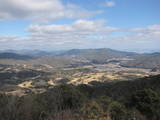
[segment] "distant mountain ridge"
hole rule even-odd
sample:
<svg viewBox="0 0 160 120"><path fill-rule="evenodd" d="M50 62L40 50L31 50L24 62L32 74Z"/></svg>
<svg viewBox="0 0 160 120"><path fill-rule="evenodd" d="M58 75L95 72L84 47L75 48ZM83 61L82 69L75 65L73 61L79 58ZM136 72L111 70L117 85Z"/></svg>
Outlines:
<svg viewBox="0 0 160 120"><path fill-rule="evenodd" d="M57 51L52 51L38 50L24 50L26 49L22 50L12 50L8 49L10 50L1 50L0 53L12 53L24 55L33 56L39 57L44 56L55 56L60 54L64 52L63 50Z"/></svg>
<svg viewBox="0 0 160 120"><path fill-rule="evenodd" d="M26 63L26 60L34 59L31 62L30 60L28 64L32 63L33 64L46 64L55 65L55 64L59 65L61 64L62 65L67 63L69 66L69 64L73 64L74 65L78 63L81 64L87 64L85 63L92 64L106 64L110 62L116 62L120 63L120 65L124 67L141 68L151 69L155 68L156 69L160 69L160 53L156 52L157 53L146 53L140 54L132 52L126 52L115 50L110 49L106 48L103 48L99 49L73 49L65 51L49 51L51 52L45 51L36 50L30 51L14 51L10 50L10 52L8 52L0 53L0 57L1 61L0 62L1 64L6 63L6 64L15 63L19 64L19 61L15 61L18 60L23 60L22 63ZM16 52L17 53L12 53L12 52ZM124 58L124 60L122 59L120 58ZM9 61L5 60L8 59ZM122 61L123 61L123 62L119 62Z"/></svg>
<svg viewBox="0 0 160 120"><path fill-rule="evenodd" d="M153 53L149 54L141 54L133 57L134 60L133 60L120 64L125 67L130 67L143 68L150 69L155 68L160 69L160 53Z"/></svg>
<svg viewBox="0 0 160 120"><path fill-rule="evenodd" d="M97 52L101 53L103 52L110 53L117 53L130 56L137 54L134 52L127 52L115 50L107 48L101 48L97 49L72 49L65 52L59 55L73 55L77 54L77 55L85 53L99 53Z"/></svg>
<svg viewBox="0 0 160 120"><path fill-rule="evenodd" d="M27 60L35 58L34 57L27 55L23 55L14 53L10 53L6 52L7 53L0 53L0 59L8 59L21 60Z"/></svg>
<svg viewBox="0 0 160 120"><path fill-rule="evenodd" d="M104 48L100 49L74 49L70 50L58 55L59 56L64 56L73 57L77 59L85 59L91 62L96 63L105 63L108 59L119 58L128 57L137 55L136 53L130 52L124 52L110 49Z"/></svg>

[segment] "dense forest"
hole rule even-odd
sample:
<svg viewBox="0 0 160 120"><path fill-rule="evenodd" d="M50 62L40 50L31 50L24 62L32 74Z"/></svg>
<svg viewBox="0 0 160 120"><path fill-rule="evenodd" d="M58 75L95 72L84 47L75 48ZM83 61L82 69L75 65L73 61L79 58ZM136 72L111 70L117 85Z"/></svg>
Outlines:
<svg viewBox="0 0 160 120"><path fill-rule="evenodd" d="M93 82L88 85L81 85L77 86L64 84L60 85L48 90L48 91L41 94L30 94L22 97L14 96L7 95L2 93L0 96L0 119L3 120L160 120L160 79L160 75L156 75L158 76L153 76L147 77L132 81L110 82L103 83Z"/></svg>

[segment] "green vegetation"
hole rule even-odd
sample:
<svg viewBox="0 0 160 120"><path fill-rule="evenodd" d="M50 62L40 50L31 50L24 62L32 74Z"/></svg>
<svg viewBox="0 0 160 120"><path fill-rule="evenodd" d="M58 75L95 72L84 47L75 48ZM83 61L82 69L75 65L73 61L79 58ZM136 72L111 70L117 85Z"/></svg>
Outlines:
<svg viewBox="0 0 160 120"><path fill-rule="evenodd" d="M25 96L21 97L11 96L3 94L0 95L0 116L1 120L159 120L160 118L159 111L160 113L160 75L156 76L153 76L140 79L133 81L114 82L108 83L101 83L95 82L90 85L82 85L76 86L64 84L55 87L43 93L39 94L29 94Z"/></svg>

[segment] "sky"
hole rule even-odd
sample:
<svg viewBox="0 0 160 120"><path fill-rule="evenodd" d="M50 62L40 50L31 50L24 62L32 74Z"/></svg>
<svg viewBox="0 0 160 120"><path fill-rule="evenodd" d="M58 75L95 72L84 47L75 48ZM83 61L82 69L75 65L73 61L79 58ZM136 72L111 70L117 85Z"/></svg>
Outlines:
<svg viewBox="0 0 160 120"><path fill-rule="evenodd" d="M10 49L17 50L27 49L32 50L59 50L76 49L99 48L108 48L127 51L144 52L160 52L160 12L160 0L0 0L0 50L6 50Z"/></svg>

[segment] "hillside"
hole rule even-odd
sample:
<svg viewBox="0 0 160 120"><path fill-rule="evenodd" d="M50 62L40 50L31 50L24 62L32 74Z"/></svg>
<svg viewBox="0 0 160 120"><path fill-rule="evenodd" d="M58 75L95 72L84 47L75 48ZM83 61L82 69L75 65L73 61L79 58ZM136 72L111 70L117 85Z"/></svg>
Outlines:
<svg viewBox="0 0 160 120"><path fill-rule="evenodd" d="M153 53L151 54L143 54L136 56L133 57L134 60L128 61L121 64L122 66L129 67L143 68L150 69L156 68L159 69L160 67L160 53Z"/></svg>
<svg viewBox="0 0 160 120"><path fill-rule="evenodd" d="M90 86L92 93L89 94L95 95L95 97L97 96L101 96L106 95L112 97L116 98L114 99L128 98L136 91L144 89L148 89L149 88L154 90L158 92L160 91L160 75L157 75L153 76L145 77L129 81L123 81L109 82L111 83L106 82L102 83L98 82L94 82L94 81L90 83L91 87Z"/></svg>
<svg viewBox="0 0 160 120"><path fill-rule="evenodd" d="M33 57L32 56L19 54L13 53L0 53L0 59L8 59L21 60L26 60L33 59Z"/></svg>
<svg viewBox="0 0 160 120"><path fill-rule="evenodd" d="M139 79L132 81L125 81L105 83L92 82L90 85L82 85L84 84L78 86L63 84L57 86L49 89L43 93L35 94L31 93L23 97L13 96L9 96L4 94L0 94L0 106L1 104L0 112L1 112L0 116L2 120L10 120L10 118L13 120L19 119L20 120L37 120L40 118L51 120L132 120L136 118L138 120L159 120L160 116L159 114L160 106L160 93L159 95L160 87L160 75L152 76Z"/></svg>
<svg viewBox="0 0 160 120"><path fill-rule="evenodd" d="M78 60L84 60L94 63L106 63L108 60L118 58L122 58L131 56L135 56L137 54L135 53L129 52L125 52L109 49L107 49L103 48L105 49L73 49L65 52L59 55L60 56L66 56L71 57Z"/></svg>
<svg viewBox="0 0 160 120"><path fill-rule="evenodd" d="M49 52L49 53L44 51L39 53L35 52L25 54L9 53L0 53L0 64L25 64L29 65L38 64L47 64L52 66L61 67L73 66L84 65L89 64L87 65L94 64L107 64L111 63L116 64L116 63L121 65L122 67L137 68L151 69L156 70L160 68L160 53L145 54L141 54L129 52L125 52L109 49L104 49L106 48L102 49L74 49L67 51L63 51Z"/></svg>

